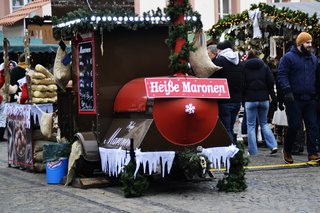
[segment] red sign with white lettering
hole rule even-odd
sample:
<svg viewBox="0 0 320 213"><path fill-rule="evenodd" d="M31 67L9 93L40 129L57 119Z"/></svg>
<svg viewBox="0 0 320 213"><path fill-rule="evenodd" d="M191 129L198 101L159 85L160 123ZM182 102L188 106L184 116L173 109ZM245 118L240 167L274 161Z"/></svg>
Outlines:
<svg viewBox="0 0 320 213"><path fill-rule="evenodd" d="M226 99L230 98L227 81L226 79L210 78L198 78L176 77L171 78L167 77L160 77L158 78L145 78L145 85L147 93L147 98L205 98Z"/></svg>

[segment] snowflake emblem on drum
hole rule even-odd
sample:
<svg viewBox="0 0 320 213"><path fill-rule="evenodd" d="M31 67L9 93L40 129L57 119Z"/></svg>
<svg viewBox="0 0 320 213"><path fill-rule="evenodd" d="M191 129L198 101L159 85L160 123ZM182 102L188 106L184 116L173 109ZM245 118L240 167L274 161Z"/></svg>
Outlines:
<svg viewBox="0 0 320 213"><path fill-rule="evenodd" d="M191 104L187 104L185 107L185 112L189 114L194 114L195 112L195 106L190 103Z"/></svg>

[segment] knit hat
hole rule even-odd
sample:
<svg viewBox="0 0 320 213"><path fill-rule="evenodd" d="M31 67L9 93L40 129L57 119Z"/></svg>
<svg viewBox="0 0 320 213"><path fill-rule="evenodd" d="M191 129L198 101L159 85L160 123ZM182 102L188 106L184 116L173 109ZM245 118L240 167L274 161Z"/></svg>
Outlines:
<svg viewBox="0 0 320 213"><path fill-rule="evenodd" d="M302 32L297 36L296 41L297 46L299 46L304 43L310 40L312 40L312 36L308 33L306 32Z"/></svg>
<svg viewBox="0 0 320 213"><path fill-rule="evenodd" d="M232 48L232 46L233 46L231 42L228 40L224 40L223 42L219 42L217 45L217 49L222 50L229 48L233 49Z"/></svg>

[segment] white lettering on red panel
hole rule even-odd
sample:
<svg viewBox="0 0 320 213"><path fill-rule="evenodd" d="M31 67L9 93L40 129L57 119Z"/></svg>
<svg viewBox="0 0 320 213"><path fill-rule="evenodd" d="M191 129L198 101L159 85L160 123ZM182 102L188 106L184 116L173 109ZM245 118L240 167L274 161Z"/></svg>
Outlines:
<svg viewBox="0 0 320 213"><path fill-rule="evenodd" d="M193 78L175 77L171 78L167 77L162 77L160 78L145 78L145 85L147 93L147 98L215 98L219 99L221 98L226 99L230 98L228 86L226 79L208 78Z"/></svg>

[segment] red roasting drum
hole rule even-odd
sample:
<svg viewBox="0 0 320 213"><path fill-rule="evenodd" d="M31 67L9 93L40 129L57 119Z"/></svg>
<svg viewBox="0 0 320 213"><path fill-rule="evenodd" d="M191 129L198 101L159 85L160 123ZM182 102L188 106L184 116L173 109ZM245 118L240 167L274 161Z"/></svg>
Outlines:
<svg viewBox="0 0 320 213"><path fill-rule="evenodd" d="M154 102L152 108L152 113L153 119L158 130L163 137L170 142L176 145L183 146L188 146L198 144L207 138L215 128L218 118L218 107L216 99L186 98L154 98ZM114 105L114 112L139 112L143 113L147 111L147 103L151 102L146 93L144 78L139 78L131 81L124 85L119 92L116 97Z"/></svg>

